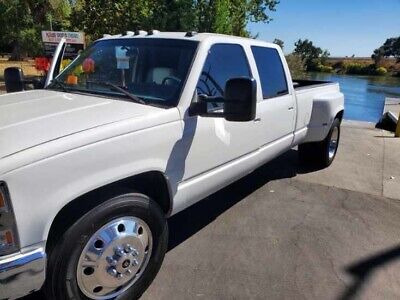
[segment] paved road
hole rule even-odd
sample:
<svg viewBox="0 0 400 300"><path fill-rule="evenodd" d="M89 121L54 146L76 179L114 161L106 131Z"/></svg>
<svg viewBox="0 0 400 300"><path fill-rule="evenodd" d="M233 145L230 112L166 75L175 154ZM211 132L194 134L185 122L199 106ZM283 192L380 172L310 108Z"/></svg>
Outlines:
<svg viewBox="0 0 400 300"><path fill-rule="evenodd" d="M395 158L393 151L400 152L400 140L392 139L387 133L348 122L343 128L341 147L337 159L331 167L321 171L300 166L297 161L297 150L292 150L239 181L170 219L170 242L169 249L160 272L147 292L143 295L143 299L369 299L400 299L400 201L392 198L400 197L396 192L400 160ZM25 299L40 299L40 294Z"/></svg>

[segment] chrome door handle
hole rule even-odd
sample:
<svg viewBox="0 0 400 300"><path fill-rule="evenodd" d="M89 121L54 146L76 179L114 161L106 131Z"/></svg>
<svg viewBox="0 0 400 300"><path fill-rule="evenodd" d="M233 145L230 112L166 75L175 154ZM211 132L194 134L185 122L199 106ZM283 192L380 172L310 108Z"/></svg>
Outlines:
<svg viewBox="0 0 400 300"><path fill-rule="evenodd" d="M261 120L261 118L257 118L252 121L256 122L260 122Z"/></svg>
<svg viewBox="0 0 400 300"><path fill-rule="evenodd" d="M289 109L287 110L293 110L295 108L292 106L287 108Z"/></svg>

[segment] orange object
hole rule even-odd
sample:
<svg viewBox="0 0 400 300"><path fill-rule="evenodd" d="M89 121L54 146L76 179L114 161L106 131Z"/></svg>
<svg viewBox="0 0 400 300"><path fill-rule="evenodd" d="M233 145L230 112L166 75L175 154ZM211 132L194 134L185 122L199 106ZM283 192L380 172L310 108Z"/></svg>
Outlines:
<svg viewBox="0 0 400 300"><path fill-rule="evenodd" d="M44 71L47 72L49 70L50 66L50 60L46 57L36 57L35 60L35 68L40 71Z"/></svg>
<svg viewBox="0 0 400 300"><path fill-rule="evenodd" d="M5 236L6 241L8 245L14 244L13 243L13 239L11 231L6 231Z"/></svg>
<svg viewBox="0 0 400 300"><path fill-rule="evenodd" d="M85 73L93 73L95 68L95 62L94 60L90 58L86 58L83 62L82 64L82 68Z"/></svg>
<svg viewBox="0 0 400 300"><path fill-rule="evenodd" d="M67 80L67 84L73 85L77 85L78 83L78 77L74 75L68 75Z"/></svg>
<svg viewBox="0 0 400 300"><path fill-rule="evenodd" d="M3 208L5 208L5 201L4 197L2 193L0 193L0 209Z"/></svg>

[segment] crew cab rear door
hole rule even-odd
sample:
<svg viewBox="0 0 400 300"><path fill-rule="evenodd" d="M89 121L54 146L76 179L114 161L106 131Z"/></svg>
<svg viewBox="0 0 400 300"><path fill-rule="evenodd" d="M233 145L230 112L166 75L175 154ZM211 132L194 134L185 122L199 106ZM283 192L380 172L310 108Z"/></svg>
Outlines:
<svg viewBox="0 0 400 300"><path fill-rule="evenodd" d="M62 38L59 43L56 49L46 78L45 87L47 87L55 77L59 74L60 70L60 68L66 46L66 39Z"/></svg>
<svg viewBox="0 0 400 300"><path fill-rule="evenodd" d="M282 62L283 56L277 49L263 46L250 46L255 60L259 76L259 80L261 87L261 98L259 95L259 102L257 106L258 113L261 119L263 130L263 134L262 141L264 145L273 143L274 152L279 152L288 148L292 142L294 132L296 115L296 100L288 83L291 79L287 74Z"/></svg>

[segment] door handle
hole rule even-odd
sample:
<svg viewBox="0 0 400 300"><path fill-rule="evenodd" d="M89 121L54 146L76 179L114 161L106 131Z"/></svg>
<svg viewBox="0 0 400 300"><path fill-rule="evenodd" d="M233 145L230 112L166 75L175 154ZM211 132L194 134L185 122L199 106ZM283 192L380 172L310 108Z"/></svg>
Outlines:
<svg viewBox="0 0 400 300"><path fill-rule="evenodd" d="M287 110L293 110L295 108L292 106L287 108L289 109Z"/></svg>
<svg viewBox="0 0 400 300"><path fill-rule="evenodd" d="M252 121L256 122L254 123L259 122L261 121L261 118L257 118Z"/></svg>

